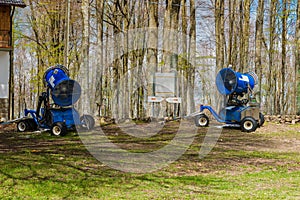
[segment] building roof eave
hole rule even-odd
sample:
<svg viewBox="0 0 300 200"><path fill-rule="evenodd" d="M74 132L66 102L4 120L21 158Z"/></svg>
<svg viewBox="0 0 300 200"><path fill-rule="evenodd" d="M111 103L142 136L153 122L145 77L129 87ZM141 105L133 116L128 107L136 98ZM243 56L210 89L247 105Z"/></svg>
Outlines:
<svg viewBox="0 0 300 200"><path fill-rule="evenodd" d="M23 1L24 0L0 0L0 6L14 6L23 8L27 6L26 5Z"/></svg>

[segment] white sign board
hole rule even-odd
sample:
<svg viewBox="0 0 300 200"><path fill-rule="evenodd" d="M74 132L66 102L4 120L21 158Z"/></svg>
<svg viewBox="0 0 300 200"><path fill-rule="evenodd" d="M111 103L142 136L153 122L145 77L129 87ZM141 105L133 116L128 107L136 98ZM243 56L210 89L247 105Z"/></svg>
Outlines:
<svg viewBox="0 0 300 200"><path fill-rule="evenodd" d="M151 103L159 103L163 101L164 99L161 97L152 96L148 96L148 102Z"/></svg>
<svg viewBox="0 0 300 200"><path fill-rule="evenodd" d="M155 73L155 77L154 81L155 85L155 95L158 96L166 97L170 97L175 95L176 83L176 73L174 72L170 73Z"/></svg>
<svg viewBox="0 0 300 200"><path fill-rule="evenodd" d="M8 98L9 94L9 62L10 64L9 52L7 51L0 51L0 98Z"/></svg>
<svg viewBox="0 0 300 200"><path fill-rule="evenodd" d="M169 103L181 103L181 98L179 97L170 97L165 100Z"/></svg>

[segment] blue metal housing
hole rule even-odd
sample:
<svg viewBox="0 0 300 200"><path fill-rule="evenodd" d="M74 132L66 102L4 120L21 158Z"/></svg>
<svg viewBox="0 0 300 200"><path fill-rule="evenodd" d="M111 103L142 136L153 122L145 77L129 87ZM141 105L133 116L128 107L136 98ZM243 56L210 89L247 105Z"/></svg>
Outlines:
<svg viewBox="0 0 300 200"><path fill-rule="evenodd" d="M51 125L57 122L64 122L64 123L68 129L70 129L77 125L82 125L82 123L80 120L80 116L78 112L75 108L71 107L73 108L58 108L60 109L53 108L49 109L51 121L45 121L44 123L40 123L40 120L42 120L42 117L37 118L36 114L36 110L29 110L25 109L25 116L31 115L35 122L40 128L44 128L49 129L51 128ZM45 114L45 110L43 109L41 109L42 116Z"/></svg>
<svg viewBox="0 0 300 200"><path fill-rule="evenodd" d="M257 76L255 73L251 72L243 74L238 72L233 71L231 68L224 68L217 74L216 81L217 88L219 92L223 95L229 95L235 92L236 93L238 94L247 93L249 88L252 90L257 82Z"/></svg>
<svg viewBox="0 0 300 200"><path fill-rule="evenodd" d="M210 111L214 118L219 122L229 124L236 124L241 122L241 113L249 108L249 106L229 106L222 109L219 114L210 106L206 106L202 105L200 107L200 112L202 112L206 109Z"/></svg>
<svg viewBox="0 0 300 200"><path fill-rule="evenodd" d="M71 128L75 125L79 125L81 124L80 120L80 116L78 112L75 108L62 108L60 109L50 109L50 111L52 118L52 124L56 123L57 122L64 122L67 128Z"/></svg>
<svg viewBox="0 0 300 200"><path fill-rule="evenodd" d="M49 68L45 73L44 76L44 83L45 81L47 87L49 87L51 91L51 96L55 104L59 105L60 106L69 106L74 104L79 100L81 93L81 88L78 82L74 81L75 80L70 79L65 70L59 66Z"/></svg>

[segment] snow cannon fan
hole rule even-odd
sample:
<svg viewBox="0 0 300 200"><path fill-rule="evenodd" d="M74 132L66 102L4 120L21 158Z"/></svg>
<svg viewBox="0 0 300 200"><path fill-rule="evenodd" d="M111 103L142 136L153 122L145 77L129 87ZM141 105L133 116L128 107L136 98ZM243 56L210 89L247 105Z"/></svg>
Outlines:
<svg viewBox="0 0 300 200"><path fill-rule="evenodd" d="M217 74L216 81L216 85L219 92L223 95L229 95L233 94L242 95L249 92L249 89L252 90L257 83L258 78L256 74L253 72L244 73L244 74L237 72L233 71L231 68L224 68Z"/></svg>
<svg viewBox="0 0 300 200"><path fill-rule="evenodd" d="M224 127L232 127L236 128L239 127L243 131L248 132L252 132L264 124L264 117L260 110L260 105L256 101L255 97L253 97L253 90L258 81L257 75L253 72L243 73L236 72L230 68L224 68L219 71L216 78L216 85L218 90L222 95L226 96L227 102L223 105L218 114L211 106L205 105L200 105L200 113L195 113L195 124L200 127L204 127L209 125L209 118L204 111L206 108L219 123L225 123Z"/></svg>
<svg viewBox="0 0 300 200"><path fill-rule="evenodd" d="M46 70L43 77L44 83L50 90L51 96L55 104L62 107L66 106L70 106L76 103L79 99L81 95L81 88L80 84L76 81L69 78L69 77L68 69L61 65L56 65Z"/></svg>

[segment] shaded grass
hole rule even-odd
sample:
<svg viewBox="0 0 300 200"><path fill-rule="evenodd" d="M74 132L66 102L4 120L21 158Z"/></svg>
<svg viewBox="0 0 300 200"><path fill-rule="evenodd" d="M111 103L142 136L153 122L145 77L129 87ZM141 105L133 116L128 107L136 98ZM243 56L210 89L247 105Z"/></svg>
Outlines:
<svg viewBox="0 0 300 200"><path fill-rule="evenodd" d="M16 133L1 136L2 150L0 156L0 199L300 199L299 185L300 177L300 154L296 151L277 151L281 139L285 138L285 134L290 135L290 131L282 132L277 140L268 141L269 133L243 133L237 130L224 130L218 144L208 156L200 160L198 156L206 129L198 129L199 133L188 151L177 161L157 172L145 174L135 174L122 172L111 169L95 159L87 151L76 134L71 134L65 137L57 138L45 134L27 133L21 135ZM119 131L115 126L106 126L110 139L119 145L141 144L131 151L138 152L150 151L160 148L163 144L167 144L173 138L176 131L176 123L167 125L166 129L148 140L135 138L131 136L127 136L121 132L117 135L112 134Z"/></svg>

